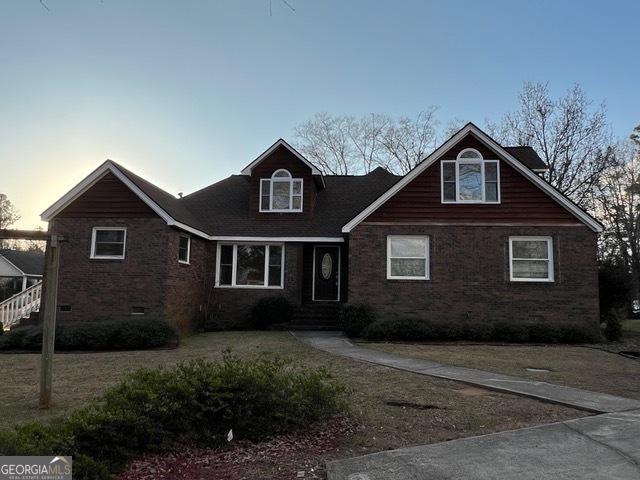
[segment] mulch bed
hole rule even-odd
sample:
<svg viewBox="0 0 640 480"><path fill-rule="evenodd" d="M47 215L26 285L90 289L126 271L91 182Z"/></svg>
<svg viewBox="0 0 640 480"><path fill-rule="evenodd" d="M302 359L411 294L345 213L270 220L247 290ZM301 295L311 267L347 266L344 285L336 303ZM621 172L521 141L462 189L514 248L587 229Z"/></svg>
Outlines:
<svg viewBox="0 0 640 480"><path fill-rule="evenodd" d="M337 450L340 444L348 437L360 429L351 417L337 416L306 431L277 436L267 441L256 443L245 441L232 442L228 449L208 449L186 446L179 451L171 453L147 455L135 461L119 476L119 480L158 480L162 479L189 480L245 480L264 479L274 480L305 479L323 479L325 470L324 464Z"/></svg>

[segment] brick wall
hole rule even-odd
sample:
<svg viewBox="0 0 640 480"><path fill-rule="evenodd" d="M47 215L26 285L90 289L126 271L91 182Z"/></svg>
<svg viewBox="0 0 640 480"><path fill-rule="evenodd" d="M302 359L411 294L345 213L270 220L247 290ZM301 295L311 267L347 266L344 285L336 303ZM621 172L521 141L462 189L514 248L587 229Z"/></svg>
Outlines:
<svg viewBox="0 0 640 480"><path fill-rule="evenodd" d="M131 317L131 307L144 307L146 316L165 318L163 305L164 285L163 279L166 271L167 244L169 230L164 221L158 218L114 218L110 219L74 218L55 218L48 227L52 233L64 235L67 241L62 244L61 251L58 290L58 305L71 305L71 312L58 312L59 320L80 320L87 321ZM92 230L96 226L127 226L125 260L106 260L90 259Z"/></svg>
<svg viewBox="0 0 640 480"><path fill-rule="evenodd" d="M178 251L179 237L185 234L175 230L170 230L168 237L168 243L166 253L166 260L167 270L165 282L165 314L183 331L193 328L196 319L203 314L206 307L207 293L211 289L215 272L215 243L190 235L191 241L190 260L189 264L182 264L178 262Z"/></svg>
<svg viewBox="0 0 640 480"><path fill-rule="evenodd" d="M252 307L258 299L268 296L283 295L296 305L300 305L302 296L302 259L303 254L302 243L286 243L285 248L285 258L284 289L238 288L228 288L222 287L214 289L213 294L212 311L218 325L236 328L245 325Z"/></svg>
<svg viewBox="0 0 640 480"><path fill-rule="evenodd" d="M362 224L353 231L350 239L349 302L366 302L373 306L379 318L414 317L454 322L467 318L481 322L498 321L527 322L574 322L584 324L586 328L597 328L599 320L596 251L596 235L586 227L508 227L368 225ZM509 235L548 235L553 236L555 272L555 283L509 282L509 265L508 239ZM387 235L429 235L431 280L426 281L386 280L386 243Z"/></svg>

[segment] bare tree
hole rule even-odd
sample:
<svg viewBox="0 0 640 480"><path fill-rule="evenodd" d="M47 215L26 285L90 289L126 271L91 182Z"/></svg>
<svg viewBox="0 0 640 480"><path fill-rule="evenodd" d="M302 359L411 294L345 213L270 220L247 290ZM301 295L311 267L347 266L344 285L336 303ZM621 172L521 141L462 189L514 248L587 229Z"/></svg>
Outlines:
<svg viewBox="0 0 640 480"><path fill-rule="evenodd" d="M596 208L606 227L602 240L602 246L607 257L620 259L631 275L633 299L640 300L640 139L635 132L630 141L618 143L613 150L617 161L616 165L610 168L599 177L594 196ZM640 126L635 130L640 133Z"/></svg>
<svg viewBox="0 0 640 480"><path fill-rule="evenodd" d="M499 125L488 123L488 129L492 136L504 144L523 145L532 146L549 166L549 170L545 175L546 180L579 205L587 208L591 207L592 191L602 173L614 164L614 153L611 147L611 135L608 128L604 103L594 108L579 85L575 85L562 97L553 100L546 84L526 82L519 96L519 106L516 111L506 114Z"/></svg>
<svg viewBox="0 0 640 480"><path fill-rule="evenodd" d="M432 107L419 113L414 120L403 116L396 121L390 121L388 126L382 133L381 139L389 168L397 173L406 174L425 158L428 152L434 149L437 137L437 127L438 123L435 117L437 107Z"/></svg>
<svg viewBox="0 0 640 480"><path fill-rule="evenodd" d="M342 116L332 116L325 112L317 114L310 120L294 129L297 139L296 146L309 160L320 168L325 174L344 175L357 171L357 161L353 152L353 147L348 130L353 121L350 117Z"/></svg>
<svg viewBox="0 0 640 480"><path fill-rule="evenodd" d="M333 116L327 113L318 113L310 120L295 129L297 148L326 174L368 173L379 165L399 174L405 174L426 157L427 153L434 148L438 137L438 122L435 115L437 108L431 107L417 114L415 120L407 117L394 118L385 114L370 114L357 118L349 116Z"/></svg>
<svg viewBox="0 0 640 480"><path fill-rule="evenodd" d="M12 225L21 218L20 217L16 209L13 205L8 198L6 194L0 193L0 229L5 229Z"/></svg>

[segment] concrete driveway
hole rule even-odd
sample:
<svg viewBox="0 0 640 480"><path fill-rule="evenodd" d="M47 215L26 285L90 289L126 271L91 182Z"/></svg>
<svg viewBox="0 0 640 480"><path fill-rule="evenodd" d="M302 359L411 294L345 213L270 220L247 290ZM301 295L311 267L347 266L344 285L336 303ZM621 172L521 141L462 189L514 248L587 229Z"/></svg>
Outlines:
<svg viewBox="0 0 640 480"><path fill-rule="evenodd" d="M435 444L400 449L327 463L327 480L395 480L418 479L422 480L465 479L481 480L510 479L526 480L589 479L640 479L640 411L606 414L563 422Z"/></svg>

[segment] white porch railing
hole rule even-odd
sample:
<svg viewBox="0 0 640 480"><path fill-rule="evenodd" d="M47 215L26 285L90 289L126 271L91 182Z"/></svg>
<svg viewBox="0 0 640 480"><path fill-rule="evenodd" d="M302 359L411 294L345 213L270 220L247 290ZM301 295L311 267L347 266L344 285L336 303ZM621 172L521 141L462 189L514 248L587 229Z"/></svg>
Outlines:
<svg viewBox="0 0 640 480"><path fill-rule="evenodd" d="M21 319L26 318L33 312L39 311L42 291L42 280L23 291L16 294L0 303L0 324L2 328L7 329L18 323Z"/></svg>

